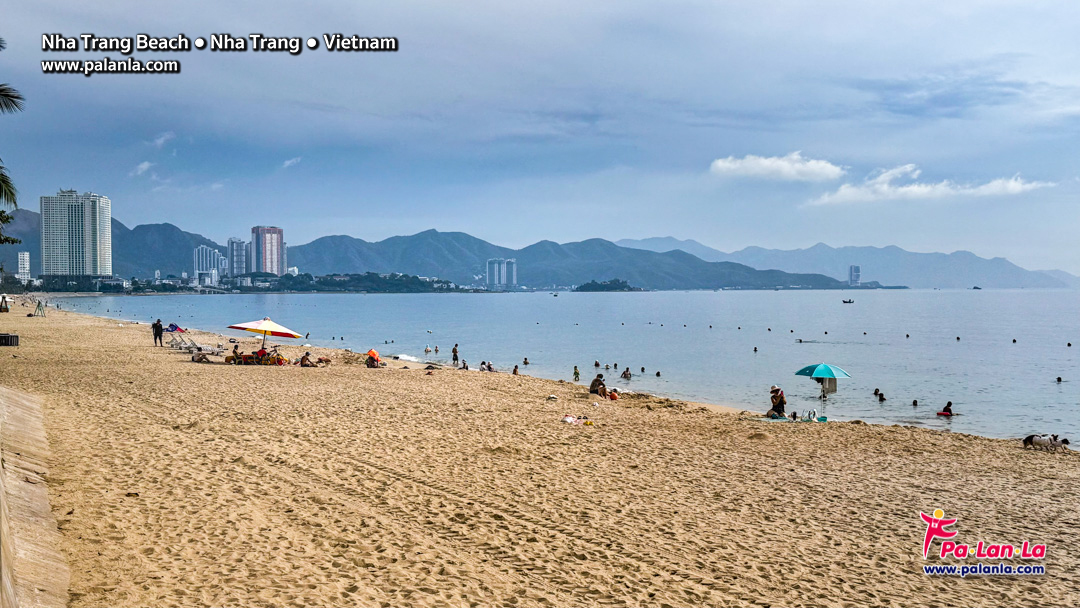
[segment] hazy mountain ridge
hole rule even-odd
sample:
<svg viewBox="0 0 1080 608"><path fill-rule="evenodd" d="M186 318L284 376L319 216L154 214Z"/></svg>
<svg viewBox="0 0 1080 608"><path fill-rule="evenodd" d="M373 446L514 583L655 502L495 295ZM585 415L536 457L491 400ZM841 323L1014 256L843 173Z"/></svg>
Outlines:
<svg viewBox="0 0 1080 608"><path fill-rule="evenodd" d="M895 284L918 288L969 288L977 285L986 288L1080 288L1080 279L1063 271L1033 271L1024 269L1003 258L982 258L968 251L959 251L948 254L910 252L896 246L878 247L858 247L852 246L833 248L821 242L807 249L783 250L748 247L729 254L703 245L695 241L683 241L669 236L638 240L624 239L616 242L621 246L645 249L654 251L693 250L694 255L710 261L734 261L759 269L773 268L787 272L817 273L843 280L847 279L848 267L853 264L861 266L863 281L876 281L888 285Z"/></svg>
<svg viewBox="0 0 1080 608"><path fill-rule="evenodd" d="M448 279L463 285L481 281L488 258L516 258L518 262L518 284L536 287L580 285L590 280L622 279L647 289L713 289L725 287L762 288L797 285L819 288L842 288L842 282L815 273L792 274L776 270L760 271L735 262L711 263L679 250L663 253L620 247L602 238L563 244L544 240L519 250L497 246L464 233L429 230L413 235L392 237L374 243L343 235L323 237L288 249L288 263L312 274L379 272L397 272ZM158 269L165 275L192 272L193 248L204 244L225 253L226 248L198 234L186 232L171 224L140 225L132 229L113 219L113 274L124 277L149 277ZM40 273L40 216L34 212L19 209L17 221L9 225L11 235L24 240L22 245L0 247L0 259L8 269L16 269L17 251L30 250L34 276Z"/></svg>

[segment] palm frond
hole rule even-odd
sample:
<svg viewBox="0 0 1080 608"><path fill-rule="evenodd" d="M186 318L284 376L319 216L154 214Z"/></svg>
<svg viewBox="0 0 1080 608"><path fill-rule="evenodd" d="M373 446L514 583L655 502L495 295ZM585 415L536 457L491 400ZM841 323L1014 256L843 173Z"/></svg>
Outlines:
<svg viewBox="0 0 1080 608"><path fill-rule="evenodd" d="M17 208L17 191L0 159L0 206L9 206L13 208Z"/></svg>
<svg viewBox="0 0 1080 608"><path fill-rule="evenodd" d="M24 97L16 90L6 83L0 84L0 113L12 113L22 110L24 105Z"/></svg>

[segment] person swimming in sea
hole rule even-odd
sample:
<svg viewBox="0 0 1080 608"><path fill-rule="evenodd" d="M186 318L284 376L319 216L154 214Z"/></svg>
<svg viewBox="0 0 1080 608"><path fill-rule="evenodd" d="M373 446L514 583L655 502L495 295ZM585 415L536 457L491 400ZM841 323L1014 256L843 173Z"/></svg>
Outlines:
<svg viewBox="0 0 1080 608"><path fill-rule="evenodd" d="M953 405L951 401L948 401L946 405L943 409L941 413L949 415L953 415L952 408Z"/></svg>

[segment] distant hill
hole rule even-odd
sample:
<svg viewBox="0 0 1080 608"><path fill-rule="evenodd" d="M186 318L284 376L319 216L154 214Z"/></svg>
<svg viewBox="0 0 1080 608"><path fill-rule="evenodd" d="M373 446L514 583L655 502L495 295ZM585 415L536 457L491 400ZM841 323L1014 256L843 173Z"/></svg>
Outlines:
<svg viewBox="0 0 1080 608"><path fill-rule="evenodd" d="M289 263L314 274L337 272L398 272L449 279L460 284L480 282L488 258L517 258L519 284L535 287L581 285L596 277L620 277L634 285L649 289L713 289L725 287L763 288L798 285L820 288L834 288L842 286L840 282L824 276L809 274L796 275L778 271L759 271L737 263L710 263L681 251L659 253L620 247L602 238L564 244L542 241L519 250L500 247L463 233L429 230L413 235L396 237L373 243L345 236L324 237L310 243L288 248Z"/></svg>
<svg viewBox="0 0 1080 608"><path fill-rule="evenodd" d="M682 240L671 237L653 237L639 240L631 239L622 239L614 242L617 246L661 252L679 250L689 253L703 260L711 262L730 261L728 254L704 245L692 239Z"/></svg>
<svg viewBox="0 0 1080 608"><path fill-rule="evenodd" d="M847 278L849 264L861 265L862 281L876 281L886 285L904 285L917 288L969 288L976 285L986 288L1058 288L1079 286L1067 277L1079 280L1062 271L1032 271L1021 268L1003 258L985 259L963 250L949 254L910 252L895 246L881 247L846 247L834 248L821 243L807 249L781 250L750 247L731 253L725 253L693 241L682 241L669 237L638 240L620 240L619 245L655 251L683 250L709 261L732 261L761 269L771 268L796 273L819 273L842 280Z"/></svg>
<svg viewBox="0 0 1080 608"><path fill-rule="evenodd" d="M519 250L497 246L464 233L429 231L372 242L345 236L330 236L287 249L289 264L314 275L339 273L394 272L447 279L463 285L481 283L488 258L517 258L519 284L534 287L581 285L597 277L619 277L645 289L671 289L764 288L799 286L817 288L838 288L844 285L833 278L811 273L792 274L776 270L761 271L733 262L711 263L679 250L663 253L621 247L600 238L562 245L545 240ZM192 271L192 249L205 244L225 253L226 248L198 234L186 232L171 224L140 225L130 229L113 219L113 273L122 277L150 277L156 269L166 275ZM9 270L17 267L17 251L31 251L32 274L40 274L40 216L33 211L17 210L15 220L6 232L25 241L19 246L0 246L0 259Z"/></svg>
<svg viewBox="0 0 1080 608"><path fill-rule="evenodd" d="M1080 289L1080 277L1061 270L1042 270L1037 272L1045 274L1061 282L1074 289Z"/></svg>

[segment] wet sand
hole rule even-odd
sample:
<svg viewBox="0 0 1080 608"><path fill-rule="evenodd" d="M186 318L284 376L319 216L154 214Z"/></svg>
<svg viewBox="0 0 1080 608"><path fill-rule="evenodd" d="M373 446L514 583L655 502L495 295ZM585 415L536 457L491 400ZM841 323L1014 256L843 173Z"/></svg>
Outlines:
<svg viewBox="0 0 1080 608"><path fill-rule="evenodd" d="M53 460L47 482L71 572L71 606L330 605L517 606L625 605L924 606L1080 606L1078 455L1023 451L1018 442L915 429L846 423L808 424L771 423L697 404L641 395L595 406L583 386L522 376L439 369L429 375L414 362L377 370L343 363L340 351L310 349L336 359L328 369L193 364L187 354L151 346L150 328L63 312L32 319L16 306L0 318L0 331L18 331L22 347L0 349L0 384L41 396ZM917 515L938 508L957 518L961 542L1046 542L1046 576L938 578L923 575L921 543L925 527ZM596 426L560 424L566 414L586 414ZM224 342L220 336L195 334L202 342Z"/></svg>

